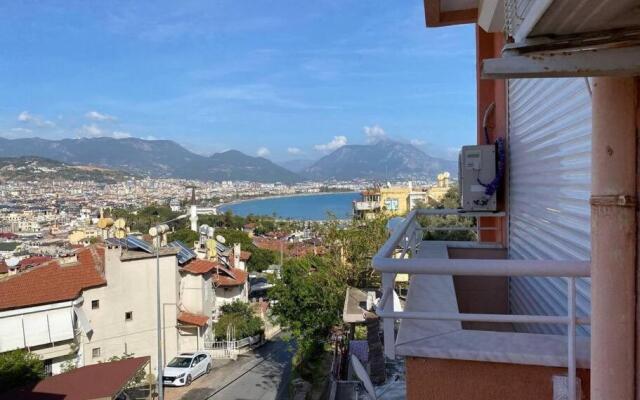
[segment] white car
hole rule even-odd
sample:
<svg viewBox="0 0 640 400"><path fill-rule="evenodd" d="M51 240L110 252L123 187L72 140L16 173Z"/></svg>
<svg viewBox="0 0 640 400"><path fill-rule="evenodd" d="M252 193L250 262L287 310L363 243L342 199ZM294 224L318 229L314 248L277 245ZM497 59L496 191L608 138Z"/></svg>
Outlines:
<svg viewBox="0 0 640 400"><path fill-rule="evenodd" d="M211 356L203 352L196 352L194 353L182 353L172 359L167 365L164 370L163 377L163 384L174 386L189 386L193 380L202 375L207 374L212 370L212 361Z"/></svg>

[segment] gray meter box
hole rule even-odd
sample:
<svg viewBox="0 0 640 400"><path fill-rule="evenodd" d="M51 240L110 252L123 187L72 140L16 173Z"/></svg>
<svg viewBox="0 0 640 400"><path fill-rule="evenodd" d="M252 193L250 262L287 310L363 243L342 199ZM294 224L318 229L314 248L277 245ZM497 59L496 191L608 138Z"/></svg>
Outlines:
<svg viewBox="0 0 640 400"><path fill-rule="evenodd" d="M485 194L486 188L481 184L487 184L493 181L496 175L496 149L495 145L475 145L471 146L463 146L460 153L459 160L459 180L461 199L461 206L464 211L497 211L496 192L489 196Z"/></svg>

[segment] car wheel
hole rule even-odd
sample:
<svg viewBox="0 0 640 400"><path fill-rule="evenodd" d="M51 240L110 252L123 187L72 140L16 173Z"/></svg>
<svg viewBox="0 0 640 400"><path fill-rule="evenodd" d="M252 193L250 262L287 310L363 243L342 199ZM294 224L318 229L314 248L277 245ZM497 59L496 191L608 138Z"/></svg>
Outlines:
<svg viewBox="0 0 640 400"><path fill-rule="evenodd" d="M185 382L185 386L189 386L192 382L192 378L191 375L188 375Z"/></svg>
<svg viewBox="0 0 640 400"><path fill-rule="evenodd" d="M208 364L206 370L206 374L209 374L211 372L212 368L211 364Z"/></svg>

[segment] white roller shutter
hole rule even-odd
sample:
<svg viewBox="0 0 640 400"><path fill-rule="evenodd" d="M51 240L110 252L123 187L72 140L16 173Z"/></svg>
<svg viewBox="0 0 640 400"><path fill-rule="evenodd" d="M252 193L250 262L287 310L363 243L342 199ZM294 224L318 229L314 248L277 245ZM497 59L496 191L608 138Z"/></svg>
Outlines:
<svg viewBox="0 0 640 400"><path fill-rule="evenodd" d="M0 318L0 353L25 347L22 324L22 316L15 316L13 317Z"/></svg>
<svg viewBox="0 0 640 400"><path fill-rule="evenodd" d="M49 331L47 313L42 312L40 313L28 314L23 317L24 333L26 340L26 345L29 347L50 343Z"/></svg>
<svg viewBox="0 0 640 400"><path fill-rule="evenodd" d="M54 310L48 312L49 328L51 340L53 342L68 340L74 337L72 310L69 308L64 309Z"/></svg>
<svg viewBox="0 0 640 400"><path fill-rule="evenodd" d="M562 79L526 79L510 80L508 85L509 135L509 257L517 259L590 260L590 216L591 100L587 82L581 78ZM562 278L511 278L510 283L510 307L513 314L566 315L566 281ZM590 279L579 279L577 285L577 300L578 314L590 314ZM542 333L565 333L565 326L529 324L517 326L520 330ZM580 327L579 333L589 334L589 327Z"/></svg>

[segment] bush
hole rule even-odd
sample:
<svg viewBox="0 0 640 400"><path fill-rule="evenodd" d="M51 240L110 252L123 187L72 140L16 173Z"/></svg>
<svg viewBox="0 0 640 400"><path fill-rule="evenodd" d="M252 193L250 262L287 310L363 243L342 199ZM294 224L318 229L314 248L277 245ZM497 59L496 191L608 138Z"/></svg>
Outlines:
<svg viewBox="0 0 640 400"><path fill-rule="evenodd" d="M237 340L262 333L264 329L262 320L254 314L249 304L237 301L221 306L222 315L214 326L216 339L223 340L227 338L227 330L230 325L235 329L235 339Z"/></svg>
<svg viewBox="0 0 640 400"><path fill-rule="evenodd" d="M44 364L38 356L25 350L20 349L0 354L0 389L5 390L23 386L37 382L44 377L45 373Z"/></svg>

